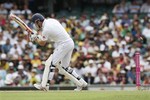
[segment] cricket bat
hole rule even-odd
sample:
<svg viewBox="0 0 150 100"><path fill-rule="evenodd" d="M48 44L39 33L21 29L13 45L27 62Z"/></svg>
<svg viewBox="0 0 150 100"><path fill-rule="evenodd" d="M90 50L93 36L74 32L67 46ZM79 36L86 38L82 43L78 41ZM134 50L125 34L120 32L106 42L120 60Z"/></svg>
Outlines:
<svg viewBox="0 0 150 100"><path fill-rule="evenodd" d="M9 18L13 20L18 23L20 27L26 31L31 32L29 33L34 34L33 30L26 25L21 19L14 14L11 13L9 16Z"/></svg>

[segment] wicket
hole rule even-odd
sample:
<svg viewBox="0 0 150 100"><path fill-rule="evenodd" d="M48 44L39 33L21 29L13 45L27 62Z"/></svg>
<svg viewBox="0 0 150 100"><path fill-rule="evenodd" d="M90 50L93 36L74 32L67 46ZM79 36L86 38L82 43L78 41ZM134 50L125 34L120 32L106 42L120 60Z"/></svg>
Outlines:
<svg viewBox="0 0 150 100"><path fill-rule="evenodd" d="M139 91L140 89L140 85L141 87L140 80L140 54L141 53L137 52L135 54L135 58L136 72L136 86Z"/></svg>

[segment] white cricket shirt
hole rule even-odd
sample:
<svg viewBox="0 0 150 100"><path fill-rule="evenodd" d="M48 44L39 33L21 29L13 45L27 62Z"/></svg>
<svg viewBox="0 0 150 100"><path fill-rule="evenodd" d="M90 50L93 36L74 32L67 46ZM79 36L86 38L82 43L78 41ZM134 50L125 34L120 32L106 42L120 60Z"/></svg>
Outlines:
<svg viewBox="0 0 150 100"><path fill-rule="evenodd" d="M60 23L58 23L60 22L55 19L49 18L50 19L45 19L42 26L42 35L48 42L52 41L57 42L62 42L66 40L71 39L71 38L64 28L63 27Z"/></svg>

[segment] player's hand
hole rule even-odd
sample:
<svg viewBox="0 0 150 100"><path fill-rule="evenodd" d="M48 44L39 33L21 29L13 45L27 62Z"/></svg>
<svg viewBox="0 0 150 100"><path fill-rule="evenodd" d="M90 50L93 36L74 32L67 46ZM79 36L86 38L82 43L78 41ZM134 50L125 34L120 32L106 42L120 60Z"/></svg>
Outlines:
<svg viewBox="0 0 150 100"><path fill-rule="evenodd" d="M36 40L37 39L37 35L35 34L31 34L30 37L30 41L32 41L32 42Z"/></svg>

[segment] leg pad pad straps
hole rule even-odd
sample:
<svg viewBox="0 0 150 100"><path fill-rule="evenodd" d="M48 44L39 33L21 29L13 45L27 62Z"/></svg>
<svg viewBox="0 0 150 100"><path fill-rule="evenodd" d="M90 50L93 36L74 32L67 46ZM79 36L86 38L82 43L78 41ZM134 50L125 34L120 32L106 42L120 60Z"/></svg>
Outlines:
<svg viewBox="0 0 150 100"><path fill-rule="evenodd" d="M68 73L72 75L78 80L82 79L81 78L81 77L78 76L76 77L73 72L74 70L72 68L68 67L67 68L61 67L68 72Z"/></svg>
<svg viewBox="0 0 150 100"><path fill-rule="evenodd" d="M54 71L56 67L56 66L52 64L52 61L50 67L50 72L54 72Z"/></svg>
<svg viewBox="0 0 150 100"><path fill-rule="evenodd" d="M73 75L71 74L73 73L70 74L69 72L70 72L72 71L70 71L68 72L67 69L63 68L59 66L58 65L59 72L67 77L77 85L80 86L84 85L79 81L79 78L77 78Z"/></svg>

